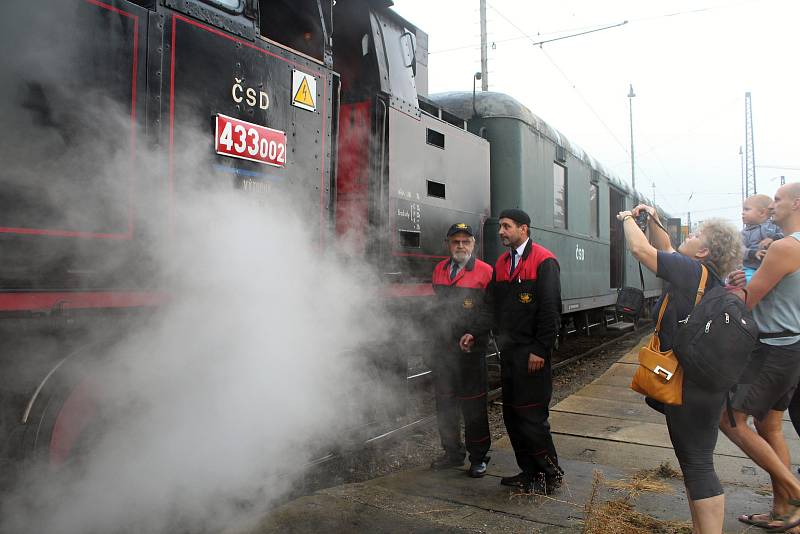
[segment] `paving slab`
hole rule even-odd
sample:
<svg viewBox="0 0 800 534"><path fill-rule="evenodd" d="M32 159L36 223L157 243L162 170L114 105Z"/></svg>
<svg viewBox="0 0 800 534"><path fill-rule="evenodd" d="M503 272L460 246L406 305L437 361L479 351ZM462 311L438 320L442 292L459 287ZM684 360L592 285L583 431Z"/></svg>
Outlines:
<svg viewBox="0 0 800 534"><path fill-rule="evenodd" d="M613 399L628 403L639 403L643 402L643 396L627 387L610 386L606 385L600 385L592 383L584 387L574 394L581 396L599 399Z"/></svg>
<svg viewBox="0 0 800 534"><path fill-rule="evenodd" d="M550 418L551 427L554 433L585 437L600 440L609 441L611 446L618 442L624 442L659 447L672 448L667 427L663 422L659 423L643 422L627 419L620 419L608 417L560 412L553 412ZM721 432L715 449L715 455L737 456L742 457L747 456ZM800 442L796 439L786 439L791 458L800 458Z"/></svg>
<svg viewBox="0 0 800 534"><path fill-rule="evenodd" d="M643 399L638 403L623 402L613 399L601 399L575 394L561 401L551 409L551 412L562 412L610 417L621 419L628 419L645 422L658 423L665 423L664 415L654 410L644 403ZM800 440L787 414L785 414L783 424L784 434L787 440ZM752 419L750 423L752 428Z"/></svg>
<svg viewBox="0 0 800 534"><path fill-rule="evenodd" d="M551 409L551 413L559 412L603 416L615 418L654 423L664 423L664 415L652 409L643 402L633 403L624 402L614 399L600 399L582 396L576 394L564 399Z"/></svg>
<svg viewBox="0 0 800 534"><path fill-rule="evenodd" d="M624 470L631 473L644 469L654 469L664 462L669 462L673 468L679 469L679 464L672 448L668 448L621 442L611 442L583 437L555 434L554 441L560 459L574 459ZM769 476L748 458L733 456L715 455L714 460L715 469L721 481L725 484L733 484L746 486L759 491L769 484Z"/></svg>
<svg viewBox="0 0 800 534"><path fill-rule="evenodd" d="M523 495L499 484L499 476L491 474L481 479L469 479L461 468L435 472L424 467L397 473L366 482L335 487L293 501L278 508L256 526L246 530L247 534L319 532L374 532L407 533L474 532L499 533L524 532L562 534L580 532L586 503L590 495L595 472L600 473L606 482L629 480L631 471L592 462L565 460L561 462L566 472L565 485L551 497ZM666 480L667 492L642 493L633 500L637 511L664 520L689 521L688 505L680 480ZM745 486L727 486L725 531L729 533L745 532L746 528L735 520L736 514L769 509L770 497ZM623 490L600 486L595 498L597 503L626 497ZM492 453L500 457L497 465L513 465L513 452L501 447Z"/></svg>

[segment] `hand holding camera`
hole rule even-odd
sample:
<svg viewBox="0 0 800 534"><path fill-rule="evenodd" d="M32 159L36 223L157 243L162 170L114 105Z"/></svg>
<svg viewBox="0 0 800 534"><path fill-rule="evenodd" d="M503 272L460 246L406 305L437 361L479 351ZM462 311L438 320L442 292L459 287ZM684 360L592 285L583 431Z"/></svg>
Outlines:
<svg viewBox="0 0 800 534"><path fill-rule="evenodd" d="M644 232L648 225L648 218L652 218L656 222L658 222L658 216L655 208L644 204L640 204L631 210L631 213L640 229Z"/></svg>

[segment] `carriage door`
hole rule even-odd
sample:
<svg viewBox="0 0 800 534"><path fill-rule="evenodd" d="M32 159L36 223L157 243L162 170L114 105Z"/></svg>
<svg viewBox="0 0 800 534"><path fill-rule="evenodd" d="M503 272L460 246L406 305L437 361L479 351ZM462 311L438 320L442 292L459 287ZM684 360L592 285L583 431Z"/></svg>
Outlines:
<svg viewBox="0 0 800 534"><path fill-rule="evenodd" d="M621 288L624 284L624 234L622 226L616 219L616 215L621 211L625 209L625 197L623 193L613 187L609 187L609 213L610 235L610 288Z"/></svg>

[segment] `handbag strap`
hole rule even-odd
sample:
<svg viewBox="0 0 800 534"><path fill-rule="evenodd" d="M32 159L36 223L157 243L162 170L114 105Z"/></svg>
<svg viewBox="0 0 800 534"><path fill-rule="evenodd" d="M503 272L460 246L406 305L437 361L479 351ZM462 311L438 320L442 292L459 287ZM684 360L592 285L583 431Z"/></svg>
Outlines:
<svg viewBox="0 0 800 534"><path fill-rule="evenodd" d="M708 276L708 271L706 267L701 264L701 276L695 299L695 307L703 297ZM664 313L669 300L669 292L665 296L659 311L658 318L655 329L655 333L658 334Z"/></svg>
<svg viewBox="0 0 800 534"><path fill-rule="evenodd" d="M661 322L667 305L669 300L669 293L667 293L664 298L661 306L659 312L658 318L655 329L656 336L660 330Z"/></svg>
<svg viewBox="0 0 800 534"><path fill-rule="evenodd" d="M708 270L706 266L701 263L701 277L696 294L695 301L695 306L699 303L703 296L705 291L708 274Z"/></svg>

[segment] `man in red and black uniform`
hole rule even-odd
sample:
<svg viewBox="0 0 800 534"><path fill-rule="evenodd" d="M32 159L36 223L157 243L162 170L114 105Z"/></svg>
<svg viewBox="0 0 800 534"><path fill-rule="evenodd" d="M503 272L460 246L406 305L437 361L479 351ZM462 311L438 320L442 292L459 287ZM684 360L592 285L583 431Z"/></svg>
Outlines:
<svg viewBox="0 0 800 534"><path fill-rule="evenodd" d="M483 351L461 352L458 341L469 332L488 332L488 325L477 324L490 316L485 309L485 291L492 278L492 267L474 257L475 238L471 227L463 222L450 227L446 235L450 258L441 262L435 267L432 280L436 303L434 322L436 326L437 350L433 366L438 427L444 454L430 465L434 470L464 465L465 447L461 440L460 415L464 418L466 448L471 464L468 475L477 478L485 475L489 458L487 454L491 445L487 411L487 373Z"/></svg>
<svg viewBox="0 0 800 534"><path fill-rule="evenodd" d="M548 422L550 401L552 393L551 358L560 324L561 306L559 265L555 254L530 240L529 234L530 216L520 209L506 209L499 216L501 243L511 249L498 258L490 291L495 309L495 324L502 361L503 417L521 474L501 479L501 484L520 487L527 491L549 494L560 485L563 473L559 465Z"/></svg>

